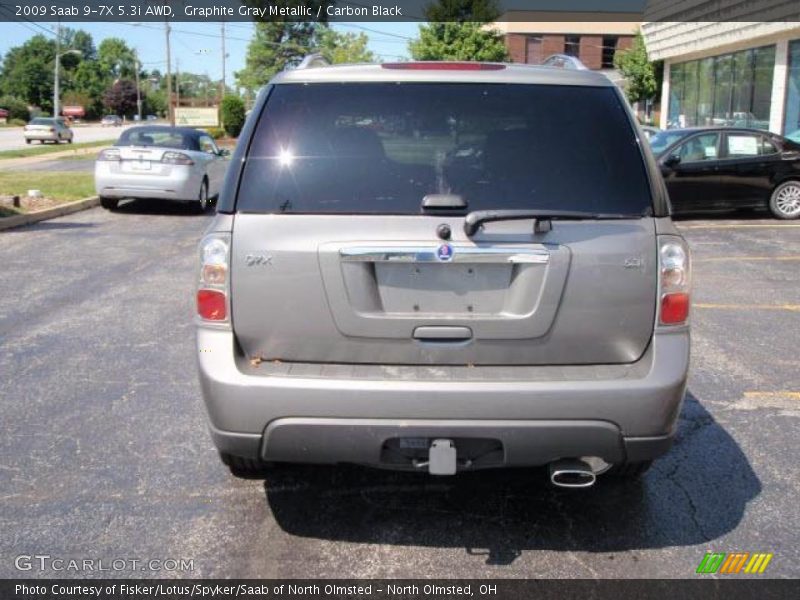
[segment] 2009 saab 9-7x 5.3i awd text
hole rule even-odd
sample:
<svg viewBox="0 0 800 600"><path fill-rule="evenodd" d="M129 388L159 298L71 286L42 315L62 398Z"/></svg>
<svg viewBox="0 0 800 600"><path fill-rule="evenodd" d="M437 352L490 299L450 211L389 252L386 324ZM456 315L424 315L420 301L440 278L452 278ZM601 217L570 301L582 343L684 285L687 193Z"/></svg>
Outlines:
<svg viewBox="0 0 800 600"><path fill-rule="evenodd" d="M197 314L199 372L212 435L224 461L237 473L262 469L267 462L354 463L438 474L492 467L547 465L556 485L586 487L603 471L634 478L670 447L685 388L689 358L689 259L687 246L670 221L667 194L659 170L619 90L602 75L588 71L497 64L419 63L300 68L279 74L262 90L241 136L219 200L218 213L201 242Z"/></svg>

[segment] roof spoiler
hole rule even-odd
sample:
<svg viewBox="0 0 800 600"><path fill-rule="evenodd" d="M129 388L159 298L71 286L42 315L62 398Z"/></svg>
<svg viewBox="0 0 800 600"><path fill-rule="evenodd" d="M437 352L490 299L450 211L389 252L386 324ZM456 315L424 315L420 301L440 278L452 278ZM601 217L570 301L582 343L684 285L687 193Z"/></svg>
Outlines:
<svg viewBox="0 0 800 600"><path fill-rule="evenodd" d="M575 70L590 70L576 57L564 54L553 54L544 60L541 64L545 66L568 69Z"/></svg>
<svg viewBox="0 0 800 600"><path fill-rule="evenodd" d="M329 61L320 53L314 53L305 56L296 68L301 69L318 68L331 66Z"/></svg>

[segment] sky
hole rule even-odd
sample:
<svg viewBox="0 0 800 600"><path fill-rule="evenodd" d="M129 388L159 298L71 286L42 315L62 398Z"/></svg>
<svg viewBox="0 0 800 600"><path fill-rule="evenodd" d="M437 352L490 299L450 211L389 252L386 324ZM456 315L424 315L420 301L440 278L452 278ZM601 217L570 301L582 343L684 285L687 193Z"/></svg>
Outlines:
<svg viewBox="0 0 800 600"><path fill-rule="evenodd" d="M207 73L212 79L220 79L222 72L221 49L221 23L182 23L178 22L171 25L171 49L173 70L179 65L181 70L201 74ZM164 26L156 23L88 23L68 23L69 27L85 30L92 35L96 47L105 37L120 37L137 51L145 70L158 69L165 72L166 58ZM407 42L417 34L418 24L411 22L370 22L366 23L337 23L332 26L342 32L364 32L369 38L369 48L383 60L390 61L408 57ZM246 50L254 27L249 22L226 23L226 52L228 56L226 68L226 81L228 85L235 85L233 73L244 66ZM9 49L22 44L36 33L51 35L57 24L44 22L30 23L0 22L0 55L4 55Z"/></svg>

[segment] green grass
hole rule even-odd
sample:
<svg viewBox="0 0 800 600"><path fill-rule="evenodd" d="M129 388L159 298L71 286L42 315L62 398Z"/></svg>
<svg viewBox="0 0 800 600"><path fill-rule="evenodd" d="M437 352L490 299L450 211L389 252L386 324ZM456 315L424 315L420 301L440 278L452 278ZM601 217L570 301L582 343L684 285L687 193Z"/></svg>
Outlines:
<svg viewBox="0 0 800 600"><path fill-rule="evenodd" d="M67 202L82 199L94 195L94 173L66 172L38 172L16 171L5 171L0 173L0 196L26 196L29 189L39 189L45 197L52 198L61 202ZM8 216L20 213L14 209L2 207L0 211L0 216Z"/></svg>
<svg viewBox="0 0 800 600"><path fill-rule="evenodd" d="M40 144L34 141L34 145L21 149L0 151L0 160L5 159L22 158L72 150L76 149L101 147L111 145L117 140L111 139L102 141L78 143L72 144L53 144L49 143L45 144Z"/></svg>
<svg viewBox="0 0 800 600"><path fill-rule="evenodd" d="M92 161L96 160L99 153L99 149L98 152L94 152L81 154L77 154L65 156L58 157L53 159L55 161Z"/></svg>

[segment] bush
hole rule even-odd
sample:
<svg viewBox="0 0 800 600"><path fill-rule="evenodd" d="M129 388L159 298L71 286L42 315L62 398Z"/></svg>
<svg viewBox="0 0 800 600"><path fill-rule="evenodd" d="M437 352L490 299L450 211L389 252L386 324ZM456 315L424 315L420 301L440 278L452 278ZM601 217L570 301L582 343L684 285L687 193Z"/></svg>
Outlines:
<svg viewBox="0 0 800 600"><path fill-rule="evenodd" d="M223 98L221 109L221 116L224 128L230 137L238 137L244 124L245 118L245 108L243 100L239 96L228 95Z"/></svg>
<svg viewBox="0 0 800 600"><path fill-rule="evenodd" d="M225 130L221 127L209 127L204 130L214 139L219 139L225 136Z"/></svg>
<svg viewBox="0 0 800 600"><path fill-rule="evenodd" d="M27 122L30 116L27 104L25 101L13 96L4 96L0 98L0 108L3 108L9 111L8 120L21 120Z"/></svg>
<svg viewBox="0 0 800 600"><path fill-rule="evenodd" d="M23 119L16 118L12 118L7 121L7 125L14 126L25 126L27 123L27 121Z"/></svg>

